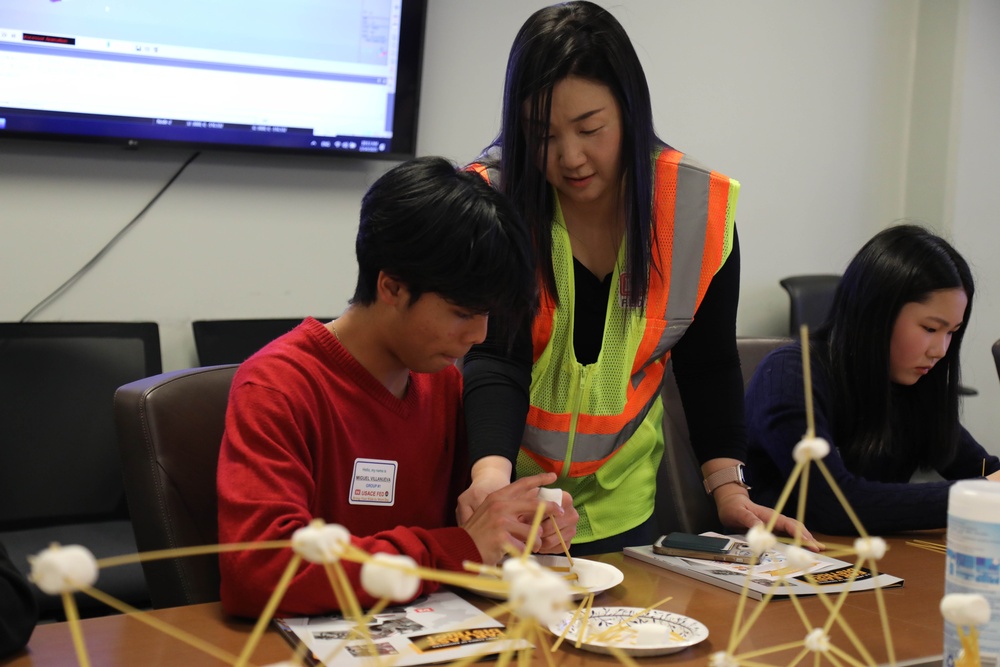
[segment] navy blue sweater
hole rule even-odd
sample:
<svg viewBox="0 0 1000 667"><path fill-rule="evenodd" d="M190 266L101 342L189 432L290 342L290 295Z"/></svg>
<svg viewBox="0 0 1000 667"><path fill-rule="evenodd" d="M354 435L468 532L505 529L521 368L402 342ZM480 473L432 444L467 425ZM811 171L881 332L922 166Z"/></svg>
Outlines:
<svg viewBox="0 0 1000 667"><path fill-rule="evenodd" d="M823 461L867 532L877 535L900 531L941 528L946 526L949 487L955 480L980 477L985 462L986 475L1000 469L1000 458L989 455L963 427L957 454L951 463L937 471L945 481L909 483L917 464L904 461L874 461L864 473L846 468L831 434L832 408L829 381L820 365L813 363L811 367L816 436L828 440L832 451ZM759 366L746 392L746 420L751 497L758 503L774 507L795 464L792 451L806 432L801 346L796 343L773 351ZM810 530L836 535L857 534L853 524L819 470L814 469L809 477L805 523ZM784 506L783 513L794 516L798 506L798 485Z"/></svg>

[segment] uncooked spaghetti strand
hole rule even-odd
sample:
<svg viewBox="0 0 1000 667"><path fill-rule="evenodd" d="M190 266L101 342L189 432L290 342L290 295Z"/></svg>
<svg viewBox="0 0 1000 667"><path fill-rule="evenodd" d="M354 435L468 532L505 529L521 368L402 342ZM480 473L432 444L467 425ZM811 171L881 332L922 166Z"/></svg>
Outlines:
<svg viewBox="0 0 1000 667"><path fill-rule="evenodd" d="M815 424L813 408L811 375L809 345L808 325L803 323L800 327L800 334L802 358L804 387L804 394L807 422L807 427L806 438L811 438L815 437Z"/></svg>
<svg viewBox="0 0 1000 667"><path fill-rule="evenodd" d="M62 601L69 625L72 638L78 661L80 667L90 667L89 658L87 654L78 611L73 594L67 591L62 591Z"/></svg>
<svg viewBox="0 0 1000 667"><path fill-rule="evenodd" d="M164 559L203 555L209 555L235 551L259 550L287 548L291 546L291 540L280 540L276 541L268 541L220 544L214 545L201 545L151 551L103 558L97 560L97 565L102 568Z"/></svg>
<svg viewBox="0 0 1000 667"><path fill-rule="evenodd" d="M617 622L594 637L592 641L603 641L624 629L632 621L644 615L653 609L662 605L671 600L673 596L671 595L645 608L625 619Z"/></svg>
<svg viewBox="0 0 1000 667"><path fill-rule="evenodd" d="M554 517L550 516L550 520L551 520L557 536L571 568L575 565L569 549L565 541L557 523Z"/></svg>
<svg viewBox="0 0 1000 667"><path fill-rule="evenodd" d="M152 615L148 614L109 595L98 589L87 587L82 592L106 605L179 641L187 644L221 661L231 665L237 661L238 657L218 647L187 632L169 624Z"/></svg>
<svg viewBox="0 0 1000 667"><path fill-rule="evenodd" d="M526 560L532 551L532 547L538 534L541 522L543 518L546 502L539 502L532 522L528 537L525 542L525 547L521 557L522 561Z"/></svg>
<svg viewBox="0 0 1000 667"><path fill-rule="evenodd" d="M302 559L297 553L293 553L292 557L253 629L234 667L245 667L256 648L274 613L282 599Z"/></svg>

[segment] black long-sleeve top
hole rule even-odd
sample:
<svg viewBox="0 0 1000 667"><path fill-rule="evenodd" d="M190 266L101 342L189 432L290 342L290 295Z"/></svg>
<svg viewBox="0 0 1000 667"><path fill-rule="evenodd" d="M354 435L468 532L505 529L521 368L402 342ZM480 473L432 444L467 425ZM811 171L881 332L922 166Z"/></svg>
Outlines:
<svg viewBox="0 0 1000 667"><path fill-rule="evenodd" d="M0 658L16 652L26 645L38 619L38 609L28 583L11 561L4 546L0 543Z"/></svg>

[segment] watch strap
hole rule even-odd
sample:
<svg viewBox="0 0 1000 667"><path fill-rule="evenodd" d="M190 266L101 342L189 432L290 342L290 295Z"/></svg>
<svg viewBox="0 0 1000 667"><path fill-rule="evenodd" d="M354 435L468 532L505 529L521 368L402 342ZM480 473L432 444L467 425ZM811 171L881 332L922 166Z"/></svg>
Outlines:
<svg viewBox="0 0 1000 667"><path fill-rule="evenodd" d="M743 473L743 464L738 465L725 468L714 472L704 479L704 486L707 494L712 495L715 490L721 486L731 483L736 483L748 490L750 487L745 481Z"/></svg>

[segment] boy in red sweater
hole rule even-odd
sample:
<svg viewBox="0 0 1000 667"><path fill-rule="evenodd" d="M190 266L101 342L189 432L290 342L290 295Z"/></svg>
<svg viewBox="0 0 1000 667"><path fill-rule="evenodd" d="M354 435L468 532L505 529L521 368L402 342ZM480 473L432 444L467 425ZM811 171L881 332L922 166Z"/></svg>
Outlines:
<svg viewBox="0 0 1000 667"><path fill-rule="evenodd" d="M457 497L469 484L460 373L453 363L485 337L488 316L498 317L512 333L535 306L534 272L528 230L509 202L475 174L458 171L443 158L420 158L392 168L363 196L356 248L360 276L349 307L337 320L324 324L311 318L258 352L240 367L232 385L218 470L220 543L287 539L315 518L347 527L355 545L367 551L410 555L420 566L461 571L464 559L493 565L503 557L505 545L523 548L537 504L537 488L555 481L554 473L525 478L493 494L462 527L454 525ZM288 549L221 554L221 598L226 612L240 616L259 616L292 555ZM284 615L315 615L336 609L337 603L322 565L302 564L278 608ZM561 507L548 503L567 543L575 533L577 515L566 495ZM360 565L343 562L356 594L366 607L375 603L360 586ZM559 551L559 540L550 522L533 547L540 551ZM432 591L437 585L425 582L417 595Z"/></svg>

